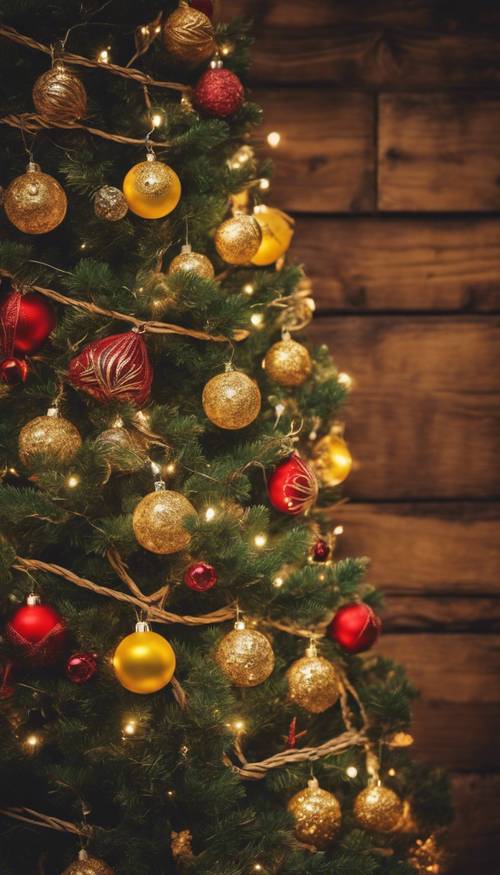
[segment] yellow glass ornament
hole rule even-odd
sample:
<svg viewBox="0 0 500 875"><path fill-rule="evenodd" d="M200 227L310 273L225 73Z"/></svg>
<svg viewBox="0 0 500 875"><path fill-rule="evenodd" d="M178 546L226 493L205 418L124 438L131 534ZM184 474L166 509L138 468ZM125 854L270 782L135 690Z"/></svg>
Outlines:
<svg viewBox="0 0 500 875"><path fill-rule="evenodd" d="M49 175L42 172L37 164L30 162L25 173L12 181L5 192L4 201L4 208L9 221L19 230L28 234L43 234L52 231L64 220L67 209L67 199L64 190L58 181Z"/></svg>
<svg viewBox="0 0 500 875"><path fill-rule="evenodd" d="M215 237L215 243L218 254L225 262L235 265L248 265L260 246L262 235L260 226L254 217L241 213L237 214L223 222L217 229Z"/></svg>
<svg viewBox="0 0 500 875"><path fill-rule="evenodd" d="M251 260L252 264L259 266L266 266L275 262L287 252L293 236L293 220L280 210L262 205L257 205L254 210L254 216L262 231L262 240L258 250Z"/></svg>
<svg viewBox="0 0 500 875"><path fill-rule="evenodd" d="M148 154L147 160L139 163L132 167L125 176L123 183L123 193L130 210L141 218L152 219L162 218L172 212L179 202L181 195L181 184L179 178L173 169L162 162L156 160L153 154Z"/></svg>
<svg viewBox="0 0 500 875"><path fill-rule="evenodd" d="M162 481L157 487L156 491L145 496L135 508L132 521L134 533L139 544L145 549L154 553L164 555L174 553L186 548L190 544L191 537L183 524L186 517L197 514L194 507L182 493L165 489Z"/></svg>
<svg viewBox="0 0 500 875"><path fill-rule="evenodd" d="M261 396L259 388L255 381L242 372L229 370L212 378L204 387L202 398L203 407L206 415L211 422L221 428L229 430L237 430L247 426L255 420L261 410Z"/></svg>
<svg viewBox="0 0 500 875"><path fill-rule="evenodd" d="M335 704L340 694L340 679L332 663L325 658L318 655L316 646L312 644L307 648L305 656L294 662L288 670L287 675L290 700L310 713L319 714Z"/></svg>
<svg viewBox="0 0 500 875"><path fill-rule="evenodd" d="M50 408L47 415L37 417L26 424L21 430L18 441L19 456L23 464L27 465L38 455L42 454L62 462L70 460L80 449L82 442L79 432L73 424L59 415L56 408Z"/></svg>
<svg viewBox="0 0 500 875"><path fill-rule="evenodd" d="M181 253L175 257L169 265L168 273L172 274L180 272L192 272L203 278L210 279L214 278L215 272L212 264L205 254L194 252L189 244L185 244L182 248Z"/></svg>
<svg viewBox="0 0 500 875"><path fill-rule="evenodd" d="M102 860L89 856L86 851L82 849L79 853L78 859L65 869L63 875L115 875L115 872Z"/></svg>
<svg viewBox="0 0 500 875"><path fill-rule="evenodd" d="M264 359L263 366L271 379L284 387L296 387L302 385L308 378L312 371L312 360L306 347L294 340L287 334L269 349Z"/></svg>
<svg viewBox="0 0 500 875"><path fill-rule="evenodd" d="M326 849L340 830L342 817L340 805L336 797L331 793L320 788L317 779L313 778L309 780L307 788L300 791L291 798L288 804L288 810L292 815L295 821L295 835L301 841L320 849Z"/></svg>
<svg viewBox="0 0 500 875"><path fill-rule="evenodd" d="M163 37L167 51L177 59L191 66L195 66L211 58L217 49L213 26L209 18L202 12L188 5L185 0L181 0L178 7L165 21L163 32Z"/></svg>
<svg viewBox="0 0 500 875"><path fill-rule="evenodd" d="M311 463L322 486L333 487L343 482L350 473L352 466L352 457L346 442L343 438L332 429L330 433L319 440L313 447Z"/></svg>
<svg viewBox="0 0 500 875"><path fill-rule="evenodd" d="M354 814L358 822L363 828L379 832L390 832L397 828L404 811L402 802L395 792L379 783L376 783L366 788L359 793L354 802Z"/></svg>
<svg viewBox="0 0 500 875"><path fill-rule="evenodd" d="M216 663L233 684L240 687L253 687L262 683L269 677L274 668L274 654L270 643L266 636L254 629L247 629L244 621L238 620L235 624L234 629L222 638L217 647L215 655Z"/></svg>
<svg viewBox="0 0 500 875"><path fill-rule="evenodd" d="M132 692L140 694L148 694L156 692L168 684L174 674L176 662L175 654L171 646L163 636L151 631L147 623L138 622L134 632L124 638L116 648L113 658L113 666L116 676L124 688Z"/></svg>

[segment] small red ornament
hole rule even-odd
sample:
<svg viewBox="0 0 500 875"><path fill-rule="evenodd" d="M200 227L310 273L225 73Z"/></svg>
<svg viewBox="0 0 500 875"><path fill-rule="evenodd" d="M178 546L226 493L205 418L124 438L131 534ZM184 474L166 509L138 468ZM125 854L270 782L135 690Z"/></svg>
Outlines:
<svg viewBox="0 0 500 875"><path fill-rule="evenodd" d="M293 515L304 513L312 507L316 500L318 492L318 485L314 472L295 452L274 470L268 481L268 494L270 502L276 510Z"/></svg>
<svg viewBox="0 0 500 875"><path fill-rule="evenodd" d="M202 561L190 564L186 569L184 573L184 583L191 589L198 592L204 592L209 590L217 583L217 574L215 568L211 565Z"/></svg>
<svg viewBox="0 0 500 875"><path fill-rule="evenodd" d="M66 642L66 631L63 620L57 611L49 605L42 604L38 596L30 594L25 604L17 610L7 625L7 633L12 643L23 651L23 656L25 660L35 666L43 667L52 665L60 658Z"/></svg>
<svg viewBox="0 0 500 875"><path fill-rule="evenodd" d="M78 685L88 682L94 675L97 669L97 653L90 653L81 652L71 655L66 664L66 675L71 682Z"/></svg>
<svg viewBox="0 0 500 875"><path fill-rule="evenodd" d="M149 399L153 374L146 346L140 334L134 330L125 333L114 335L91 343L70 362L68 376L73 386L84 391L100 401L106 402L111 400L128 401L141 406Z"/></svg>
<svg viewBox="0 0 500 875"><path fill-rule="evenodd" d="M17 385L26 381L29 369L28 363L23 359L13 357L4 359L0 363L0 380L9 385Z"/></svg>
<svg viewBox="0 0 500 875"><path fill-rule="evenodd" d="M322 538L319 538L314 545L312 549L312 556L313 560L319 562L323 562L327 561L330 555L331 549L327 541Z"/></svg>
<svg viewBox="0 0 500 875"><path fill-rule="evenodd" d="M54 309L46 298L34 291L24 294L13 288L0 302L0 349L5 357L25 355L31 355L38 351L45 342L54 328L56 323Z"/></svg>
<svg viewBox="0 0 500 875"><path fill-rule="evenodd" d="M381 630L382 622L370 606L362 602L354 602L341 606L335 615L329 627L329 634L346 652L353 654L359 653L369 650L377 640Z"/></svg>
<svg viewBox="0 0 500 875"><path fill-rule="evenodd" d="M242 106L244 98L244 88L238 77L232 72L222 67L208 69L203 73L193 89L193 105L204 116L223 119L234 115Z"/></svg>
<svg viewBox="0 0 500 875"><path fill-rule="evenodd" d="M214 3L210 0L190 0L190 5L194 8L206 15L206 16L212 20L214 15Z"/></svg>

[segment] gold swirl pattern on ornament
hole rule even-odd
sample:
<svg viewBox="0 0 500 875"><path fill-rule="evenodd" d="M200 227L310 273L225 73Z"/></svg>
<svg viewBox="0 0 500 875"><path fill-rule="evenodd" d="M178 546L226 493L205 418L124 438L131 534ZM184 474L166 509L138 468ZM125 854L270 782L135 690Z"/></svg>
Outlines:
<svg viewBox="0 0 500 875"><path fill-rule="evenodd" d="M287 505L291 514L298 514L303 513L310 509L317 499L319 489L317 480L313 472L304 462L300 457L296 457L297 465L299 469L284 486L284 494Z"/></svg>
<svg viewBox="0 0 500 875"><path fill-rule="evenodd" d="M130 332L102 351L89 348L87 355L87 360L77 375L78 382L92 394L97 388L106 398L134 398L135 395L144 393L145 375L150 373L150 366L146 348L140 337L136 334Z"/></svg>
<svg viewBox="0 0 500 875"><path fill-rule="evenodd" d="M84 86L77 76L60 64L56 64L53 68L38 78L33 88L33 102L38 113L49 121L60 122L72 122L83 117L86 113L87 105L87 96Z"/></svg>
<svg viewBox="0 0 500 875"><path fill-rule="evenodd" d="M213 27L209 19L204 13L186 5L182 5L169 16L164 27L164 39L167 50L180 59L192 65L197 64L211 57L216 49Z"/></svg>

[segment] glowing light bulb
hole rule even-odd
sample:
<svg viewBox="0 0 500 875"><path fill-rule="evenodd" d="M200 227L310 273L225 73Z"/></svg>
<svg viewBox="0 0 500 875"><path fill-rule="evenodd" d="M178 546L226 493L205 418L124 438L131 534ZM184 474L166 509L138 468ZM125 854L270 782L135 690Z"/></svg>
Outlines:
<svg viewBox="0 0 500 875"><path fill-rule="evenodd" d="M273 586L278 589L282 587L284 583L284 579L282 577L278 576L273 580Z"/></svg>
<svg viewBox="0 0 500 875"><path fill-rule="evenodd" d="M259 186L260 190L264 191L269 190L270 186L270 180L266 178L262 178L259 182Z"/></svg>
<svg viewBox="0 0 500 875"><path fill-rule="evenodd" d="M125 723L123 727L123 731L124 735L129 736L129 737L134 735L136 731L137 727L137 723L134 719L130 719Z"/></svg>
<svg viewBox="0 0 500 875"><path fill-rule="evenodd" d="M167 792L167 796L170 798L173 798L175 795L175 791L171 789L170 788Z"/></svg>
<svg viewBox="0 0 500 875"><path fill-rule="evenodd" d="M26 738L25 743L26 745L31 752L35 752L38 747L39 747L41 743L41 738L35 734L31 734Z"/></svg>
<svg viewBox="0 0 500 875"><path fill-rule="evenodd" d="M334 527L333 534L336 536L342 535L344 531L344 527L341 525Z"/></svg>
<svg viewBox="0 0 500 875"><path fill-rule="evenodd" d="M67 487L71 488L75 488L79 485L80 481L79 477L75 475L71 475L67 478L66 483Z"/></svg>
<svg viewBox="0 0 500 875"><path fill-rule="evenodd" d="M248 283L243 286L243 292L248 295L252 295L255 291L254 286L250 283Z"/></svg>
<svg viewBox="0 0 500 875"><path fill-rule="evenodd" d="M349 389L352 387L352 379L349 374L345 372L338 373L337 379L339 383Z"/></svg>
<svg viewBox="0 0 500 875"><path fill-rule="evenodd" d="M164 117L162 113L160 111L156 111L152 114L151 119L151 123L154 128L158 128L162 125L164 121Z"/></svg>
<svg viewBox="0 0 500 875"><path fill-rule="evenodd" d="M388 771L388 775L392 777L393 777L396 775L396 771L394 768L390 768Z"/></svg>
<svg viewBox="0 0 500 875"><path fill-rule="evenodd" d="M205 512L205 518L208 522L209 521L213 520L216 514L216 510L212 507L208 507Z"/></svg>
<svg viewBox="0 0 500 875"><path fill-rule="evenodd" d="M350 766L346 769L346 773L349 778L356 778L358 774L358 769L354 766Z"/></svg>
<svg viewBox="0 0 500 875"><path fill-rule="evenodd" d="M83 250L85 250L87 246L87 244L86 242L82 242L80 245L80 249Z"/></svg>
<svg viewBox="0 0 500 875"><path fill-rule="evenodd" d="M267 142L270 147L275 148L279 146L281 140L281 136L279 132L274 131L267 134Z"/></svg>
<svg viewBox="0 0 500 875"><path fill-rule="evenodd" d="M97 60L100 63L106 64L109 63L110 57L109 46L108 48L102 49L98 54Z"/></svg>
<svg viewBox="0 0 500 875"><path fill-rule="evenodd" d="M149 28L146 26L142 26L141 29L141 33L143 36L147 36L149 33Z"/></svg>
<svg viewBox="0 0 500 875"><path fill-rule="evenodd" d="M244 722L242 720L238 720L233 723L233 727L237 732L241 732L244 730L245 726Z"/></svg>
<svg viewBox="0 0 500 875"><path fill-rule="evenodd" d="M254 541L256 547L261 548L265 546L267 542L267 537L264 533L260 533L255 536Z"/></svg>
<svg viewBox="0 0 500 875"><path fill-rule="evenodd" d="M254 871L260 872L263 871L263 867L261 864L257 863L253 866Z"/></svg>
<svg viewBox="0 0 500 875"><path fill-rule="evenodd" d="M176 466L174 462L172 462L167 465L165 469L166 473L170 474L174 474L176 470Z"/></svg>
<svg viewBox="0 0 500 875"><path fill-rule="evenodd" d="M264 321L264 317L262 313L255 313L251 316L250 320L253 326L258 328L262 326Z"/></svg>
<svg viewBox="0 0 500 875"><path fill-rule="evenodd" d="M233 44L228 42L224 43L220 46L220 51L223 56L227 56L231 54L234 48Z"/></svg>

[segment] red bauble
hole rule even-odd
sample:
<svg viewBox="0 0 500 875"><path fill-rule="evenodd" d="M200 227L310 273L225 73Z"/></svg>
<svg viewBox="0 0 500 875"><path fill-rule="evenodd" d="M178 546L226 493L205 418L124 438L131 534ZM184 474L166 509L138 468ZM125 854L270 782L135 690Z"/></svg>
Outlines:
<svg viewBox="0 0 500 875"><path fill-rule="evenodd" d="M26 381L29 369L28 363L23 359L13 357L4 359L0 363L0 380L9 385L17 385Z"/></svg>
<svg viewBox="0 0 500 875"><path fill-rule="evenodd" d="M13 288L2 300L0 304L0 349L5 357L10 357L14 355L31 355L38 351L45 342L54 328L56 323L55 315L52 305L45 297L35 292L23 294Z"/></svg>
<svg viewBox="0 0 500 875"><path fill-rule="evenodd" d="M238 77L232 72L224 68L206 69L196 84L193 90L193 105L204 116L223 119L234 115L242 106L244 98L244 88Z"/></svg>
<svg viewBox="0 0 500 875"><path fill-rule="evenodd" d="M268 494L270 502L276 510L293 515L304 513L312 507L316 500L318 492L318 484L314 472L298 455L294 453L277 467L268 479Z"/></svg>
<svg viewBox="0 0 500 875"><path fill-rule="evenodd" d="M66 664L66 675L71 682L78 685L88 682L95 675L97 668L97 654L93 653L82 653L76 653L70 656Z"/></svg>
<svg viewBox="0 0 500 875"><path fill-rule="evenodd" d="M217 583L217 574L215 568L211 565L202 561L190 564L186 569L184 573L184 583L191 589L198 592L204 592L212 588Z"/></svg>
<svg viewBox="0 0 500 875"><path fill-rule="evenodd" d="M66 631L63 620L57 611L49 605L41 603L37 596L29 595L26 604L17 610L7 625L7 633L12 643L21 650L24 659L33 665L42 667L52 665L60 658L66 643Z"/></svg>
<svg viewBox="0 0 500 875"><path fill-rule="evenodd" d="M121 334L114 335L91 343L78 355L70 361L68 374L70 382L78 389L82 390L98 400L105 402L113 400L132 402L141 407L149 398L152 381L152 370L146 346L140 334L134 330Z"/></svg>
<svg viewBox="0 0 500 875"><path fill-rule="evenodd" d="M212 19L214 15L214 3L210 0L190 0L190 5L194 8L206 15L208 18Z"/></svg>
<svg viewBox="0 0 500 875"><path fill-rule="evenodd" d="M369 650L378 639L382 624L380 619L375 613L370 606L362 602L355 602L342 606L336 613L329 627L329 634L346 652L353 654L359 653Z"/></svg>
<svg viewBox="0 0 500 875"><path fill-rule="evenodd" d="M319 562L323 562L327 561L330 555L331 549L327 541L322 538L319 538L314 545L312 549L312 556L313 560Z"/></svg>

